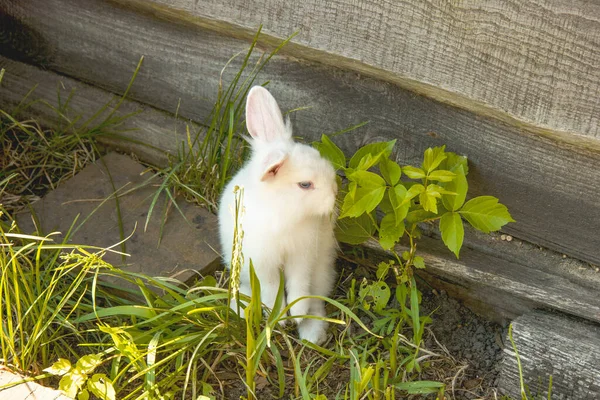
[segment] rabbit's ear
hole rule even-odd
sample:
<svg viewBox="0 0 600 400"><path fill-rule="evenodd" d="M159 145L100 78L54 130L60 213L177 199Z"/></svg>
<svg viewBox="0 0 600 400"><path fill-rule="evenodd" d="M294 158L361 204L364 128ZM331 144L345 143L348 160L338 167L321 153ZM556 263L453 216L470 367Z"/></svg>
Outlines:
<svg viewBox="0 0 600 400"><path fill-rule="evenodd" d="M263 168L263 173L261 177L261 182L275 177L278 173L280 169L284 164L288 157L287 153L280 151L275 151L269 152L263 160L262 164Z"/></svg>
<svg viewBox="0 0 600 400"><path fill-rule="evenodd" d="M284 121L280 110L275 99L268 90L261 86L254 86L249 92L246 104L246 122L248 131L253 138L267 142L271 142L277 139L286 139L291 138L291 133Z"/></svg>

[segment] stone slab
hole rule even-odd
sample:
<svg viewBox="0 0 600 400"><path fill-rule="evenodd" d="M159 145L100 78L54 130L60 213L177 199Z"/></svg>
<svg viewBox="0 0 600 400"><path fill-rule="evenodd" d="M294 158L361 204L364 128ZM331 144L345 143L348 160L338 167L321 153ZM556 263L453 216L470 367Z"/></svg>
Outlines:
<svg viewBox="0 0 600 400"><path fill-rule="evenodd" d="M13 400L71 400L71 398L65 395L60 391L45 387L35 382L27 382L14 385L0 390L0 399ZM23 381L24 377L18 375L6 370L0 369L0 388L1 388L12 383Z"/></svg>
<svg viewBox="0 0 600 400"><path fill-rule="evenodd" d="M114 249L130 254L124 260L122 255L108 252L104 258L108 262L123 269L152 276L175 277L183 282L194 276L196 271L205 271L219 264L217 218L207 210L180 199L178 203L185 220L174 206L170 207L159 246L159 231L164 212L164 196L159 197L146 231L144 227L152 200L162 180L153 176L153 172L125 155L110 153L84 169L77 175L33 205L34 214L39 222L42 234L60 231L61 235L53 236L55 242L60 242L78 217L73 233L68 242L106 248L120 242L122 237L132 236L121 245L116 245ZM27 233L35 231L32 214L20 214L18 218L20 228ZM122 220L122 234L118 220ZM75 227L84 222L80 229Z"/></svg>

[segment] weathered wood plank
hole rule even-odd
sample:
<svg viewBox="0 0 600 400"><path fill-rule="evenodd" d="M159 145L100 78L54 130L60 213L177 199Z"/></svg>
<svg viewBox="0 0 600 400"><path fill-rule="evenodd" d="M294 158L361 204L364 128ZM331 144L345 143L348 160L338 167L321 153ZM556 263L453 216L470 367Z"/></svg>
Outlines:
<svg viewBox="0 0 600 400"><path fill-rule="evenodd" d="M471 164L470 184L473 195L493 194L509 207L518 223L507 226L507 231L519 237L595 263L600 263L600 205L597 201L600 184L600 152L574 147L439 103L389 84L319 65L298 62L277 56L270 63L261 78L271 80L270 87L284 110L309 105L312 109L292 114L296 134L310 139L367 120L372 122L359 133L341 135L335 139L347 152L353 152L359 145L375 140L398 138L398 159L404 163L414 163L427 146L446 144L450 150L469 156ZM64 74L74 76L117 93L124 90L141 54L145 55L145 63L130 94L134 99L166 111L175 111L181 98L179 115L200 121L204 120L212 108L222 68L234 52L245 50L247 43L182 23L161 19L155 14L143 14L96 0L86 1L84 13L80 3L69 0L26 0L18 3L10 2L12 14L20 16L22 22L45 38L46 43L39 54L46 54L45 65ZM234 71L240 60L231 63ZM228 69L225 79L234 73Z"/></svg>
<svg viewBox="0 0 600 400"><path fill-rule="evenodd" d="M29 91L34 88L26 104L31 101L24 114L37 120L41 125L54 126L60 123L65 125L66 121L55 110L60 107L59 98L64 102L72 92L73 98L66 110L61 110L70 121L79 118L81 122L89 120L93 115L107 104L112 104L106 111L98 116L89 126L93 127L101 123L115 107L120 98L114 94L57 74L41 70L35 67L0 56L0 67L7 71L0 86L0 106L9 111L18 106ZM127 152L133 152L143 160L158 166L167 166L167 153L174 153L181 142L185 140L186 125L195 133L200 127L192 121L182 119L144 104L126 99L119 107L114 116L121 117L130 114L131 116L118 125L106 132L115 136L100 136L98 140ZM120 135L129 140L119 140ZM39 99L43 100L40 102L32 102Z"/></svg>
<svg viewBox="0 0 600 400"><path fill-rule="evenodd" d="M440 238L423 236L418 244L419 252L425 258L426 269L417 271L418 275L427 281L434 287L445 290L453 297L461 300L474 311L490 319L503 323L536 308L550 308L595 321L600 322L600 273L581 262L563 257L559 254L516 240L509 242L499 240L499 235L489 236L475 233L468 229L466 239L458 261L444 245ZM378 242L372 241L366 246L374 251L370 256L379 258L382 254ZM406 248L399 245L396 250L401 254Z"/></svg>
<svg viewBox="0 0 600 400"><path fill-rule="evenodd" d="M501 241L494 237L469 235L459 262L444 248L441 241L425 238L419 249L425 252L428 265L424 278L435 286L444 288L454 296L462 299L472 308L493 319L511 319L540 305L549 306L594 320L600 320L600 300L596 294L600 289L600 275L590 268L584 269L585 264L516 240L511 242ZM58 82L68 88L73 87L78 88L71 102L72 111L85 114L93 112L110 99L110 94L103 91L28 65L0 58L0 66L8 68L3 83L0 87L0 105L19 101L35 82L40 82L34 93L51 102L56 101L56 89ZM145 112L156 112L146 108L143 113L132 117L134 125L141 123L141 130L136 133L150 142L161 144L162 135L171 135L170 127L174 120L166 120L165 126L154 129L146 130L144 123ZM350 97L354 96L360 99L375 98L369 82L359 81L361 90L345 92ZM347 135L346 147L355 146L356 135ZM47 108L38 103L31 108L42 114L47 112ZM132 111L144 106L130 101L129 105ZM416 148L410 151L402 150L406 155L420 150L422 145L416 144ZM401 136L403 147L407 138ZM174 142L166 141L165 147Z"/></svg>
<svg viewBox="0 0 600 400"><path fill-rule="evenodd" d="M152 3L185 11L190 15L209 19L252 30L263 23L266 33L283 39L298 30L299 34L293 41L303 48L289 49L293 54L389 80L443 101L500 117L504 114L533 125L560 131L568 131L600 138L600 105L597 100L600 94L600 5L581 0L538 1L512 0L443 2L410 0L385 2L370 0L337 0L331 1L307 0L299 4L283 0L209 0L200 2L193 0L133 0L152 8ZM132 0L114 0L124 5ZM223 26L224 35L231 27Z"/></svg>
<svg viewBox="0 0 600 400"><path fill-rule="evenodd" d="M543 398L547 398L549 378L552 375L552 399L560 400L565 399L590 400L600 398L600 375L597 370L600 363L600 326L563 315L540 311L536 311L516 319L513 323L513 337L521 359L524 381L529 387L533 395L538 394ZM507 338L505 348L505 354L500 375L499 389L513 398L520 398L519 372L514 352Z"/></svg>

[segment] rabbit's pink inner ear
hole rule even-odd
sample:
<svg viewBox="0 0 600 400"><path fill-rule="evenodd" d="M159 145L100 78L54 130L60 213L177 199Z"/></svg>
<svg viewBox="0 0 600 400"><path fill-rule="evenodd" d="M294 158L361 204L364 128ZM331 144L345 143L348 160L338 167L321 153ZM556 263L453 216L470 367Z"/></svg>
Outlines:
<svg viewBox="0 0 600 400"><path fill-rule="evenodd" d="M276 176L284 162L285 161L281 161L281 162L271 165L265 172L261 178L261 181L266 181L264 180L270 179Z"/></svg>
<svg viewBox="0 0 600 400"><path fill-rule="evenodd" d="M253 138L269 142L277 138L282 137L285 131L285 126L281 112L274 97L264 88L260 86L255 86L249 92L246 105L246 122L248 131Z"/></svg>
<svg viewBox="0 0 600 400"><path fill-rule="evenodd" d="M263 173L261 177L261 182L274 177L279 173L280 169L284 164L287 158L287 154L277 151L278 152L273 152L266 157L263 164L265 168L263 169Z"/></svg>

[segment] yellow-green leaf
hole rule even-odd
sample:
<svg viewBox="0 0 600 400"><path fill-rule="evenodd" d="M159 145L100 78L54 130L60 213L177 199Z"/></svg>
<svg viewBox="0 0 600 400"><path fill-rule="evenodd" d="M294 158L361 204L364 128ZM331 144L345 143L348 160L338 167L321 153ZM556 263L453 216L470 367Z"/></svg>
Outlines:
<svg viewBox="0 0 600 400"><path fill-rule="evenodd" d="M409 201L420 194L425 190L425 187L421 184L415 184L409 187L404 201L407 202Z"/></svg>
<svg viewBox="0 0 600 400"><path fill-rule="evenodd" d="M439 147L429 148L425 151L424 156L424 160L422 166L423 169L429 173L438 167L442 161L444 161L447 157L445 153L445 146Z"/></svg>
<svg viewBox="0 0 600 400"><path fill-rule="evenodd" d="M364 214L357 218L344 218L337 221L335 233L338 241L345 243L356 245L364 243L366 240L370 239L375 231L375 226L368 214Z"/></svg>
<svg viewBox="0 0 600 400"><path fill-rule="evenodd" d="M102 356L97 354L87 355L80 358L76 364L76 368L85 374L88 374L94 371L95 368L102 363Z"/></svg>
<svg viewBox="0 0 600 400"><path fill-rule="evenodd" d="M380 157L389 157L392 151L395 144L396 140L394 140L387 142L382 142L372 143L362 147L353 155L349 163L349 167L355 169L361 164L361 169L367 169L374 165L379 161ZM366 155L370 155L369 163L361 162Z"/></svg>
<svg viewBox="0 0 600 400"><path fill-rule="evenodd" d="M434 171L433 171L427 175L427 179L433 181L445 182L449 182L453 180L456 175L452 172L445 170L436 170Z"/></svg>
<svg viewBox="0 0 600 400"><path fill-rule="evenodd" d="M408 177L411 179L420 179L425 178L426 174L425 173L422 169L410 166L406 166L402 168L402 172Z"/></svg>
<svg viewBox="0 0 600 400"><path fill-rule="evenodd" d="M392 206L393 212L395 218L396 226L400 225L406 216L410 207L410 201L405 201L408 193L406 189L402 184L398 184L392 189L388 190L388 197Z"/></svg>
<svg viewBox="0 0 600 400"><path fill-rule="evenodd" d="M402 219L398 225L393 213L385 215L380 224L379 235L379 242L381 246L384 250L388 250L392 248L399 240L402 236L404 232L405 228L404 221L403 223Z"/></svg>
<svg viewBox="0 0 600 400"><path fill-rule="evenodd" d="M455 153L451 152L446 152L447 157L439 166L440 169L448 170L452 172L456 172L456 169L462 165L465 176L468 175L468 161L466 156L460 156Z"/></svg>
<svg viewBox="0 0 600 400"><path fill-rule="evenodd" d="M87 378L87 376L76 369L72 369L71 371L63 376L59 382L59 390L63 391L66 395L74 399Z"/></svg>
<svg viewBox="0 0 600 400"><path fill-rule="evenodd" d="M423 257L419 256L415 256L413 260L413 265L418 269L424 269L425 267L425 265Z"/></svg>
<svg viewBox="0 0 600 400"><path fill-rule="evenodd" d="M393 186L397 184L401 176L401 167L395 162L387 158L383 158L380 163L379 167L381 174L389 185Z"/></svg>
<svg viewBox="0 0 600 400"><path fill-rule="evenodd" d="M485 233L501 229L504 225L510 222L515 222L508 211L507 207L499 203L497 198L490 196L479 196L468 201L458 212L475 228Z"/></svg>
<svg viewBox="0 0 600 400"><path fill-rule="evenodd" d="M442 200L444 207L450 211L456 211L461 208L465 201L468 189L468 184L464 170L463 166L459 165L455 170L456 176L452 181L445 184L444 187L447 190L456 193L455 195L451 195L445 194L442 195Z"/></svg>
<svg viewBox="0 0 600 400"><path fill-rule="evenodd" d="M43 370L44 371L56 376L61 376L69 372L72 368L70 361L66 359L60 358L56 362L49 367Z"/></svg>
<svg viewBox="0 0 600 400"><path fill-rule="evenodd" d="M90 395L87 389L82 389L77 396L77 400L89 400L90 396Z"/></svg>
<svg viewBox="0 0 600 400"><path fill-rule="evenodd" d="M391 292L389 286L383 281L378 281L370 283L365 279L360 283L359 296L368 310L372 304L375 311L379 311L383 310L387 304L391 296Z"/></svg>
<svg viewBox="0 0 600 400"><path fill-rule="evenodd" d="M375 173L363 170L357 170L348 176L348 179L354 182L356 182L359 187L368 188L374 188L385 187L386 183L382 177Z"/></svg>
<svg viewBox="0 0 600 400"><path fill-rule="evenodd" d="M321 156L328 160L332 163L336 170L345 168L346 164L345 156L341 149L330 140L327 136L323 134L321 138L321 142L313 142L312 145L320 152Z"/></svg>
<svg viewBox="0 0 600 400"><path fill-rule="evenodd" d="M453 252L458 259L459 253L463 243L464 235L464 230L463 223L459 214L455 212L448 212L443 214L440 220L440 230L442 235L442 239L447 248Z"/></svg>
<svg viewBox="0 0 600 400"><path fill-rule="evenodd" d="M113 386L112 381L104 374L94 374L87 382L87 387L89 391L97 397L103 400L115 400L116 396L115 390Z"/></svg>
<svg viewBox="0 0 600 400"><path fill-rule="evenodd" d="M353 217L358 217L363 214L373 211L381 201L385 193L386 187L382 186L383 187L378 187L358 188L356 191L353 204L340 216L340 218Z"/></svg>

